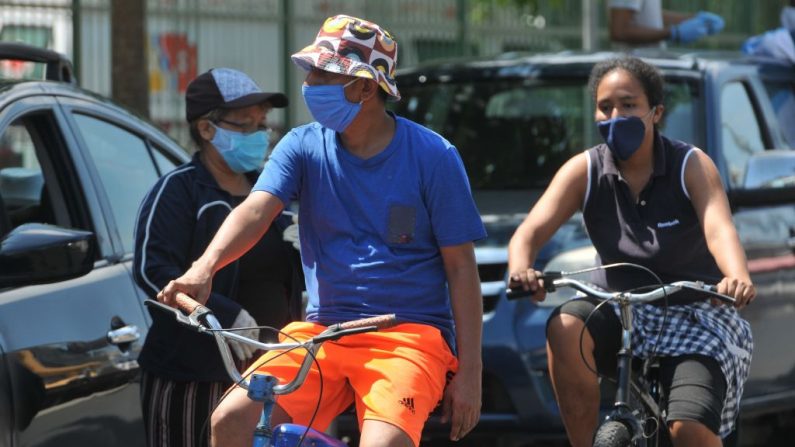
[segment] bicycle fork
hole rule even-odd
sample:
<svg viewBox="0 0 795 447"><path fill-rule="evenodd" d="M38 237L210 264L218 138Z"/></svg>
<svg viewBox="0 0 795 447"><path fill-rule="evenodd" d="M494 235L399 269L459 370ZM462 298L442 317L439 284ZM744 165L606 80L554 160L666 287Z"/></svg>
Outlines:
<svg viewBox="0 0 795 447"><path fill-rule="evenodd" d="M622 345L617 355L617 363L618 381L614 409L607 418L609 420L616 420L625 423L631 431L632 439L634 441L642 437L644 433L643 427L638 419L633 413L632 407L630 401L631 396L632 366L633 353L632 346L632 333L633 315L632 308L629 302L619 297L620 316L622 327Z"/></svg>
<svg viewBox="0 0 795 447"><path fill-rule="evenodd" d="M254 374L249 382L248 396L252 401L263 402L263 410L259 421L255 429L252 447L270 447L272 438L271 416L275 402L275 395L273 391L274 386L278 383L276 378L268 375Z"/></svg>

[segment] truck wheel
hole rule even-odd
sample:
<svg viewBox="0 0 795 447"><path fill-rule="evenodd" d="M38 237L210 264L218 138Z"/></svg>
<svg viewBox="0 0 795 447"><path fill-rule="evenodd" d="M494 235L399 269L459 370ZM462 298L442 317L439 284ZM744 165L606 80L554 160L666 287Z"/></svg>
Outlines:
<svg viewBox="0 0 795 447"><path fill-rule="evenodd" d="M631 436L628 427L620 421L610 420L601 425L598 429L595 436L593 446L596 447L627 447L631 445Z"/></svg>

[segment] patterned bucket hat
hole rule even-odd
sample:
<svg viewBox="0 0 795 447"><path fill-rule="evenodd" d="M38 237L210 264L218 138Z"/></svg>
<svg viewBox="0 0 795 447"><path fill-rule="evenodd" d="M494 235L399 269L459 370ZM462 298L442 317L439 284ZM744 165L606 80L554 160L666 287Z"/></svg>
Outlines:
<svg viewBox="0 0 795 447"><path fill-rule="evenodd" d="M387 92L392 100L399 100L400 96L394 78L397 59L397 44L390 33L376 24L365 20L345 15L337 15L326 20L317 35L314 42L300 51L292 55L292 62L307 71L314 67L325 71L376 80L381 88Z"/></svg>

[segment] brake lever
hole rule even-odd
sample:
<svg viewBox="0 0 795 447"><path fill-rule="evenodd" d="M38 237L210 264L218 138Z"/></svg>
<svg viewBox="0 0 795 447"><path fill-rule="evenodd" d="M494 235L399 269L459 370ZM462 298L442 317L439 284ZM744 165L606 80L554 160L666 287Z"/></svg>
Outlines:
<svg viewBox="0 0 795 447"><path fill-rule="evenodd" d="M368 332L372 332L378 330L377 326L369 326L357 327L349 329L341 329L338 325L334 325L320 334L312 338L313 343L316 344L327 341L336 340L345 336Z"/></svg>
<svg viewBox="0 0 795 447"><path fill-rule="evenodd" d="M164 312L172 314L175 318L178 323L188 326L196 331L200 330L195 326L197 326L187 315L183 314L180 310L151 299L145 299L144 302L145 305L152 309L156 309L160 312Z"/></svg>
<svg viewBox="0 0 795 447"><path fill-rule="evenodd" d="M164 312L172 314L177 322L188 327L197 332L203 332L204 328L201 323L207 314L211 313L211 310L204 306L197 306L193 312L189 315L185 315L181 310L167 305L151 299L145 299L144 304L149 307Z"/></svg>

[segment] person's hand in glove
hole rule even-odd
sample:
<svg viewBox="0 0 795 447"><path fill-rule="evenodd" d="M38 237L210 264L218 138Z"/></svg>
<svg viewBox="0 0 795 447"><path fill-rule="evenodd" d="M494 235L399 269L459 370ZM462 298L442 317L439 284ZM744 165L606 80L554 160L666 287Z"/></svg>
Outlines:
<svg viewBox="0 0 795 447"><path fill-rule="evenodd" d="M293 215L292 219L293 223L285 228L282 234L283 240L292 244L294 248L300 252L300 244L298 222L298 215Z"/></svg>
<svg viewBox="0 0 795 447"><path fill-rule="evenodd" d="M675 43L689 44L710 34L709 31L711 25L709 25L707 19L706 19L697 15L670 27L670 40Z"/></svg>
<svg viewBox="0 0 795 447"><path fill-rule="evenodd" d="M707 27L707 34L712 35L716 34L723 30L725 26L725 22L722 17L714 13L706 11L701 11L696 14L696 17L700 17L705 23Z"/></svg>
<svg viewBox="0 0 795 447"><path fill-rule="evenodd" d="M724 29L725 25L724 19L719 15L706 11L700 11L694 16L675 25L670 28L670 40L673 42L687 44L707 36L716 34Z"/></svg>
<svg viewBox="0 0 795 447"><path fill-rule="evenodd" d="M232 324L231 328L252 328L250 329L233 331L237 334L257 341L259 337L259 329L255 327L258 325L255 320L245 309L241 309L239 313ZM257 349L257 347L227 338L227 342L238 360L243 361L249 360Z"/></svg>

